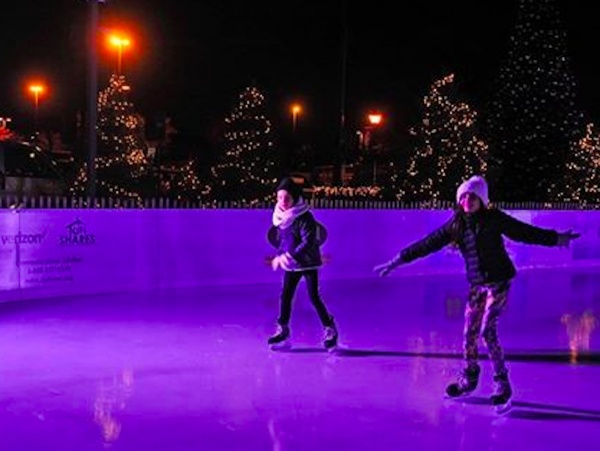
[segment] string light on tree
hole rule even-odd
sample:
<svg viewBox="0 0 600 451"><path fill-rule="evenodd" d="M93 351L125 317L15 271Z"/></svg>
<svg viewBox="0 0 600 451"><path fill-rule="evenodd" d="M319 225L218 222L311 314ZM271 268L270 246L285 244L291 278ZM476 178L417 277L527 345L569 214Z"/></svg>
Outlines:
<svg viewBox="0 0 600 451"><path fill-rule="evenodd" d="M195 161L191 160L185 164L182 172L182 176L176 186L177 198L180 200L201 200L204 196L208 196L210 192L210 189L202 184L196 172L196 166Z"/></svg>
<svg viewBox="0 0 600 451"><path fill-rule="evenodd" d="M565 186L563 190L555 193L557 200L568 202L578 202L584 204L588 203L595 204L600 204L600 134L592 122L586 125L586 135L573 145L566 167L567 172Z"/></svg>
<svg viewBox="0 0 600 451"><path fill-rule="evenodd" d="M98 197L125 198L135 199L139 206L143 204L144 191L151 185L148 172L148 163L145 152L146 146L144 135L144 119L135 112L134 106L127 98L129 88L123 75L111 75L108 87L99 93L98 102L98 125L99 155L95 160L98 190ZM70 192L75 195L84 194L87 181L87 172L85 168L81 168Z"/></svg>
<svg viewBox="0 0 600 451"><path fill-rule="evenodd" d="M224 152L218 164L211 169L212 177L214 181L210 187L212 197L216 201L236 201L246 205L250 205L262 202L270 202L272 198L272 189L278 178L278 156L274 151L271 122L267 117L266 99L255 85L245 88L240 94L231 114L225 120L224 143Z"/></svg>
<svg viewBox="0 0 600 451"><path fill-rule="evenodd" d="M432 83L429 94L423 98L424 115L420 125L410 130L415 143L412 154L409 160L407 170L403 177L396 172L392 177L392 184L397 187L397 198L403 200L453 200L456 187L464 179L474 174L486 174L488 146L476 133L477 114L468 104L457 99L456 88L454 84L454 74L450 74Z"/></svg>
<svg viewBox="0 0 600 451"><path fill-rule="evenodd" d="M493 152L490 159L490 171L497 195L504 201L553 201L556 193L563 193L565 169L572 143L579 141L585 132L583 117L576 107L576 88L575 79L569 67L566 34L562 26L556 0L520 0L516 25L511 39L508 57L501 69L485 123L485 136Z"/></svg>
<svg viewBox="0 0 600 451"><path fill-rule="evenodd" d="M314 186L312 189L312 196L315 198L341 198L364 199L377 199L381 198L382 192L382 188L379 186L357 186L353 187L347 186Z"/></svg>

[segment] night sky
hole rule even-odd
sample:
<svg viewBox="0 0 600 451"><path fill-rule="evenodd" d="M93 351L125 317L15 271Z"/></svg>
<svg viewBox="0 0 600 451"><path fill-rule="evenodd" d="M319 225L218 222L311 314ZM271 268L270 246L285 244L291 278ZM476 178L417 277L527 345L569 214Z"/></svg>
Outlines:
<svg viewBox="0 0 600 451"><path fill-rule="evenodd" d="M340 114L344 1L292 2L113 0L100 5L100 30L128 29L135 45L123 55L123 71L132 86L132 101L150 120L171 115L180 130L191 135L210 135L230 111L240 90L254 80L269 100L273 121L284 125L291 121L287 105L295 98L305 102L306 112L301 119L304 133L336 133ZM517 0L455 1L426 2L409 0L398 2L373 0L363 3L347 1L347 124L359 124L369 108L381 108L396 127L406 127L419 118L417 108L432 81L452 71L463 94L477 109L485 103L506 52L516 16ZM11 115L17 125L32 116L33 102L24 89L27 78L37 73L47 81L52 92L40 101L40 116L51 122L67 124L78 110L85 110L86 98L87 55L85 38L88 4L83 0L22 0L11 3L11 12L3 11L0 32L3 65L0 71L0 115ZM596 21L599 7L580 0L558 1L567 33L571 64L578 83L577 90L581 107L592 120L600 117L600 94L596 88L600 69L594 69L597 41ZM104 87L117 62L116 52L107 50L102 40L99 56L99 86Z"/></svg>

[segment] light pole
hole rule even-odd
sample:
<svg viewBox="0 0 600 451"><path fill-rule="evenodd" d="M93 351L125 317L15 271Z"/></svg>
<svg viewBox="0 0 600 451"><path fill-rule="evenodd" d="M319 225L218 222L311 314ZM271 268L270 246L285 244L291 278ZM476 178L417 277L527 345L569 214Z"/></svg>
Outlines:
<svg viewBox="0 0 600 451"><path fill-rule="evenodd" d="M302 107L299 103L296 103L292 104L290 109L292 114L292 130L294 135L295 135L297 127L298 116L302 113Z"/></svg>
<svg viewBox="0 0 600 451"><path fill-rule="evenodd" d="M34 127L36 132L40 131L38 125L39 119L38 121L39 113L39 96L45 92L45 88L43 84L38 83L34 83L29 85L29 90L32 94L34 98Z"/></svg>
<svg viewBox="0 0 600 451"><path fill-rule="evenodd" d="M107 0L85 0L89 3L88 46L88 97L87 138L88 153L87 154L87 174L88 178L87 195L93 200L96 196L96 170L95 163L97 152L97 113L98 81L97 68L98 20L99 12L98 3L106 3Z"/></svg>
<svg viewBox="0 0 600 451"><path fill-rule="evenodd" d="M340 101L339 120L338 143L338 149L334 173L334 186L342 183L344 168L346 164L348 155L348 139L346 127L346 104L347 100L348 56L349 31L348 8L347 0L341 0L341 28L342 32L341 41L341 53L340 58L341 62L340 85Z"/></svg>
<svg viewBox="0 0 600 451"><path fill-rule="evenodd" d="M383 115L380 113L371 113L369 114L368 115L368 120L370 125L375 126L380 125L383 119Z"/></svg>
<svg viewBox="0 0 600 451"><path fill-rule="evenodd" d="M373 133L376 128L380 126L383 120L383 115L378 112L372 112L374 113L369 113L367 117L368 121L368 126L366 127L365 140L365 147L368 152L373 160L373 185L377 184L376 183L376 178L377 162L373 144Z"/></svg>
<svg viewBox="0 0 600 451"><path fill-rule="evenodd" d="M117 75L121 75L122 69L122 62L123 48L131 46L131 40L125 37L114 35L109 36L109 44L117 48L118 57L117 62Z"/></svg>

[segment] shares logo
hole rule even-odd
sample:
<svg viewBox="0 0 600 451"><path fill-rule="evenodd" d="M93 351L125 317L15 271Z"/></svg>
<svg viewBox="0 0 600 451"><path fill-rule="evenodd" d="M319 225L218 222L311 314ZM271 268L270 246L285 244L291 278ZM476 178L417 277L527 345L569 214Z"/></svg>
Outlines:
<svg viewBox="0 0 600 451"><path fill-rule="evenodd" d="M88 232L85 224L81 219L77 219L66 226L67 234L61 235L59 237L59 244L63 246L79 246L92 245L96 244L96 238L94 234Z"/></svg>

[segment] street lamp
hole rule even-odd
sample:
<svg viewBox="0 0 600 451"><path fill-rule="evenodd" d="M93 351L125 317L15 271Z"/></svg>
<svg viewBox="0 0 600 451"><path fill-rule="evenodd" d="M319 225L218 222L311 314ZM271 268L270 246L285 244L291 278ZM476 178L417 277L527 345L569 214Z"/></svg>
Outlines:
<svg viewBox="0 0 600 451"><path fill-rule="evenodd" d="M370 125L375 126L380 125L383 119L383 115L380 113L371 113L369 114L368 115L368 120Z"/></svg>
<svg viewBox="0 0 600 451"><path fill-rule="evenodd" d="M292 124L293 126L292 131L293 129L293 134L295 134L297 126L298 117L302 112L302 107L299 103L295 103L293 104L292 104L290 109L292 114Z"/></svg>
<svg viewBox="0 0 600 451"><path fill-rule="evenodd" d="M109 44L117 48L118 55L117 70L117 75L121 75L123 48L131 46L131 39L124 37L115 35L111 35L109 38Z"/></svg>
<svg viewBox="0 0 600 451"><path fill-rule="evenodd" d="M34 98L34 122L35 130L38 131L39 101L39 96L45 92L45 86L39 83L34 83L29 85L28 89L32 94Z"/></svg>
<svg viewBox="0 0 600 451"><path fill-rule="evenodd" d="M373 185L377 184L376 183L376 178L377 162L373 144L372 143L374 130L382 124L383 119L383 115L378 112L372 112L367 115L368 123L366 127L364 140L365 139L364 147L372 155L370 155L373 160Z"/></svg>

